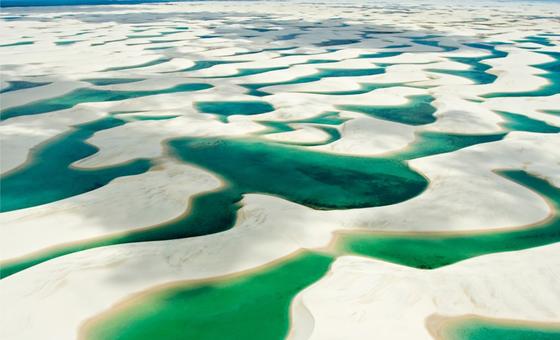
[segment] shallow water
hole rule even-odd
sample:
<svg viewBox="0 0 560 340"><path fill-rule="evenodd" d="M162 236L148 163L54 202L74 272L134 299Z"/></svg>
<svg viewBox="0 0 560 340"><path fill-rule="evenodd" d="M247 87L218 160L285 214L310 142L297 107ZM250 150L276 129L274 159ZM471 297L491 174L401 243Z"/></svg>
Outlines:
<svg viewBox="0 0 560 340"><path fill-rule="evenodd" d="M194 105L200 112L205 113L218 115L222 121L227 121L227 117L233 115L252 115L261 114L274 111L274 107L269 103L262 101L211 101L207 102L196 102Z"/></svg>
<svg viewBox="0 0 560 340"><path fill-rule="evenodd" d="M12 47L16 46L31 45L35 43L32 41L21 41L19 42L12 43L6 44L1 44L0 47Z"/></svg>
<svg viewBox="0 0 560 340"><path fill-rule="evenodd" d="M162 289L132 301L115 315L104 315L90 323L85 329L85 338L92 339L150 340L159 338L172 339L213 339L285 339L289 329L289 311L291 300L298 292L324 275L332 261L332 257L309 252L304 252L279 264L273 265L242 276L224 279L217 279L198 284L186 283L172 288Z"/></svg>
<svg viewBox="0 0 560 340"><path fill-rule="evenodd" d="M144 80L145 79L135 78L91 78L89 79L85 79L83 80L92 84L92 85L99 86L114 85L119 84L123 84L136 82Z"/></svg>
<svg viewBox="0 0 560 340"><path fill-rule="evenodd" d="M115 178L142 173L148 170L150 166L150 160L136 160L126 164L91 170L80 170L70 166L74 162L87 157L97 152L97 148L84 142L98 131L109 129L124 124L124 121L113 118L105 118L100 120L76 126L73 130L41 145L31 151L29 157L30 161L20 167L1 177L2 187L0 194L0 211L3 212L35 206L52 202L96 189L105 185Z"/></svg>
<svg viewBox="0 0 560 340"><path fill-rule="evenodd" d="M498 111L497 113L503 117L506 121L502 126L506 129L513 131L522 131L540 133L560 133L560 128L555 126L550 125L543 121L533 119L523 115L507 112Z"/></svg>
<svg viewBox="0 0 560 340"><path fill-rule="evenodd" d="M407 148L394 154L392 158L403 160L408 160L443 153L455 151L469 146L501 140L506 136L506 132L502 133L483 135L474 135L456 134L426 131L417 133L416 140Z"/></svg>
<svg viewBox="0 0 560 340"><path fill-rule="evenodd" d="M383 105L376 106L374 105L339 105L338 108L344 110L353 111L366 114L376 118L412 125L422 125L435 122L436 117L432 115L436 112L436 108L430 104L435 99L429 95L416 95L414 96L408 96L409 102L404 105L397 106Z"/></svg>
<svg viewBox="0 0 560 340"><path fill-rule="evenodd" d="M495 340L555 340L560 339L560 325L556 324L549 324L525 322L519 322L515 320L495 320L479 317L475 318L469 318L463 321L453 321L446 327L444 324L444 332L446 340L486 340L490 339Z"/></svg>
<svg viewBox="0 0 560 340"><path fill-rule="evenodd" d="M38 82L18 81L10 81L8 86L0 90L0 93L4 93L14 91L38 87L50 84L49 82Z"/></svg>
<svg viewBox="0 0 560 340"><path fill-rule="evenodd" d="M424 189L427 183L424 178L411 170L402 162L379 158L363 158L329 154L273 143L267 143L256 140L186 139L171 140L171 152L184 161L198 165L222 176L242 192L264 193L281 196L291 201L320 209L341 209L385 205L402 201L418 194Z"/></svg>
<svg viewBox="0 0 560 340"><path fill-rule="evenodd" d="M516 230L496 231L463 235L410 233L409 235L385 233L371 233L363 232L341 233L337 243L338 249L343 252L376 258L408 266L425 269L433 269L473 257L491 253L526 249L553 243L560 241L560 219L558 213L560 209L560 189L553 186L546 181L520 170L499 171L500 174L525 186L545 197L551 203L554 210L551 218L540 222L530 228L524 228Z"/></svg>
<svg viewBox="0 0 560 340"><path fill-rule="evenodd" d="M218 191L199 195L193 199L189 214L146 230L129 232L124 235L66 246L62 245L56 249L40 252L31 257L2 265L1 277L5 277L29 267L53 258L74 252L106 245L146 241L175 239L209 234L230 229L234 224L242 193L261 192L282 196L287 199L316 207L344 208L354 205L361 198L372 204L386 204L392 200L403 200L415 195L423 189L426 183L424 179L403 165L402 161L425 155L452 151L476 143L488 142L501 138L501 135L477 136L458 136L434 133L421 134L412 147L387 159L373 159L325 154L279 143L250 140L188 139L171 141L174 152L180 159L206 168L218 174L230 182L227 187ZM271 127L265 134L292 130L287 124L294 122L330 125L336 126L345 121L334 112L327 112L321 115L307 119L283 123L262 122ZM397 171L402 173L401 183L395 186L395 182L384 182L386 171L392 172ZM369 187L368 180L376 181L389 188L376 191ZM315 170L316 176L305 173L307 166ZM349 189L361 188L356 197ZM406 180L412 176L412 183ZM266 159L275 159L271 163ZM242 168L237 164L246 164Z"/></svg>
<svg viewBox="0 0 560 340"><path fill-rule="evenodd" d="M467 57L451 43L435 41L444 35L407 35L412 32L389 31L375 23L353 28L354 22L321 21L292 23L274 16L239 13L239 17L208 13L201 14L177 13L177 20L146 22L147 13L121 15L111 10L112 25L129 33L125 39L108 40L111 34L100 35L91 30L95 52L114 49L150 50L150 61L105 69L122 73L122 78L105 78L99 73L82 76L95 87L1 112L2 119L69 108L81 103L121 100L155 94L200 90L212 87L205 84L190 84L157 91L106 91L104 86L130 83L148 78L154 82L172 72L174 77L192 77L194 72L222 64L239 63L236 74L210 77L215 86L221 86L219 78L233 78L262 74L263 84L245 84L249 94L264 98L268 86L303 84L327 78L350 77L360 84L360 89L328 92L328 87L310 94L348 95L363 94L382 88L405 86L416 87L413 83L377 83L366 77L393 71L398 63L375 63L378 59L413 53L415 48L434 51L432 55L470 66L464 71L433 69L428 71L464 77L477 84L491 84L496 79L484 61L508 55L497 49L498 43L464 44L487 52L483 57ZM252 121L266 126L266 130L241 138L178 138L163 143L167 156L202 168L223 179L224 187L195 195L184 213L176 218L144 229L54 246L2 265L0 277L5 277L48 260L91 248L135 242L181 239L226 231L234 226L243 195L253 193L272 195L319 210L363 208L398 203L417 196L429 185L427 179L407 165L408 160L454 151L474 145L502 140L510 130L534 133L559 133L560 128L517 112L498 112L504 119L502 132L483 135L468 135L425 131L431 127L419 128L413 143L403 150L380 157L353 157L312 151L308 146L328 144L341 138L345 121L334 108L315 117L285 121L265 120L279 118L272 115L252 117ZM165 338L220 339L266 339L285 338L289 329L289 303L297 293L322 277L335 257L342 254L358 254L426 269L439 267L484 254L528 248L556 242L560 237L558 217L554 216L529 230L502 230L453 236L446 234L341 233L338 246L329 256L306 251L289 259L283 259L252 272L154 291L124 307L119 313L102 316L91 324L86 336L96 339L158 339ZM175 119L182 114L174 104L168 112L162 99L158 111L109 112L109 118L81 125L35 148L28 164L5 176L8 184L1 197L10 210L44 204L92 190L118 177L147 171L152 165L152 160L138 160L115 167L86 171L70 168L71 163L96 153L96 148L84 142L97 131L118 126L129 121ZM243 79L222 79L226 89L193 101L201 119L218 119L227 124L230 115L259 115L276 109L262 98L241 102L228 98L227 86L235 86ZM410 102L401 106L343 105L341 109L364 113L376 118L413 125L429 124L436 121L433 96L409 96ZM474 339L528 337L537 338L543 334L535 329L511 331L499 325L478 323L462 327L460 331ZM559 204L559 189L530 174L515 170L502 174L523 184L552 200L557 211ZM294 131L300 123L320 129L328 135L326 140L314 143L287 140L279 142L265 140L274 133ZM487 96L542 96L557 93L556 78L560 57L554 62L538 65L554 83L538 90L509 94L487 94ZM279 82L267 82L267 72L283 70L306 63L317 69L315 74ZM64 33L50 23L44 28L54 35L47 45L53 52L74 50L72 34L78 27ZM169 62L172 58L193 60L193 66L173 71L150 70L150 74L141 77L145 67ZM532 48L527 43L549 47L556 40L537 35L510 44L508 48ZM226 46L241 47L243 61L218 60L224 51L213 52L227 39ZM337 65L324 65L354 58L366 59L372 66L364 69L336 69ZM21 80L51 79L39 61ZM45 84L13 81L3 93ZM308 58L275 59L268 65L264 61L291 55L307 55L317 54L316 58L297 64L289 62ZM191 19L193 31L181 36L172 35L188 27L170 27ZM92 24L104 19L95 11L83 15ZM435 96L446 92L445 85L439 85L424 92ZM342 53L341 49L354 47L359 43L361 55ZM265 66L284 65L277 67L241 68L254 60ZM393 8L406 25L410 13ZM42 46L13 47L18 54ZM466 39L479 39L473 36L446 37L461 43ZM434 20L421 29L437 31ZM69 14L61 14L52 20L75 19ZM337 32L316 43L325 31ZM291 46L278 47L277 40L287 40ZM10 42L34 38L15 35ZM259 249L273 245L264 243L253 246ZM244 256L254 254L248 244ZM14 62L11 72L20 79ZM68 79L80 79L79 75L72 74ZM371 41L371 53L364 52ZM85 39L74 46L87 45ZM276 88L273 93L282 93L283 88ZM346 104L354 104L350 96ZM285 25L288 29L275 31Z"/></svg>

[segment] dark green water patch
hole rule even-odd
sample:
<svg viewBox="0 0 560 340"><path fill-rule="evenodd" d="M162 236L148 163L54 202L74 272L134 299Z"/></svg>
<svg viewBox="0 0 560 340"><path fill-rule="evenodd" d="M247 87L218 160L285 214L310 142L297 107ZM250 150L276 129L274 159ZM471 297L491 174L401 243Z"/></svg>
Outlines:
<svg viewBox="0 0 560 340"><path fill-rule="evenodd" d="M437 118L432 115L437 110L431 104L434 99L431 95L417 95L408 97L409 101L408 103L400 106L377 105L339 105L338 109L363 113L373 117L410 125L422 125L434 122Z"/></svg>
<svg viewBox="0 0 560 340"><path fill-rule="evenodd" d="M409 168L401 161L379 158L354 157L311 151L299 147L255 140L200 138L196 139L184 138L169 142L171 154L188 163L195 164L220 175L233 185L241 193L261 193L275 195L316 209L343 209L393 204L414 197L425 189L427 182L423 177Z"/></svg>
<svg viewBox="0 0 560 340"><path fill-rule="evenodd" d="M21 41L13 43L5 44L0 45L0 47L11 47L15 46L30 45L35 43L32 41Z"/></svg>
<svg viewBox="0 0 560 340"><path fill-rule="evenodd" d="M400 48L405 48L412 47L412 45L408 44L394 44L396 45L391 45L384 47L387 48L397 49Z"/></svg>
<svg viewBox="0 0 560 340"><path fill-rule="evenodd" d="M495 340L555 340L560 339L560 326L557 324L551 324L532 322L521 322L514 320L498 320L479 317L470 317L465 320L452 321L448 324L444 324L443 332L446 340L486 340L490 339Z"/></svg>
<svg viewBox="0 0 560 340"><path fill-rule="evenodd" d="M137 160L127 164L98 169L86 170L80 170L69 166L74 162L97 153L97 148L84 142L97 131L108 129L124 124L124 121L110 117L99 120L94 122L76 126L73 130L32 150L29 156L30 161L21 167L1 177L2 187L0 195L0 211L3 212L26 208L48 203L80 194L102 187L114 179L119 177L143 173L149 169L151 163L146 160Z"/></svg>
<svg viewBox="0 0 560 340"><path fill-rule="evenodd" d="M500 111L496 112L507 121L501 125L507 129L513 131L523 131L541 133L560 133L560 128L555 126L550 125L543 121L533 119L523 115Z"/></svg>
<svg viewBox="0 0 560 340"><path fill-rule="evenodd" d="M544 36L529 36L525 38L524 39L514 40L514 42L521 43L531 43L549 47L555 46L554 44L549 41L549 39Z"/></svg>
<svg viewBox="0 0 560 340"><path fill-rule="evenodd" d="M322 41L322 42L314 44L315 46L322 47L328 47L332 46L345 45L352 44L360 42L360 40L356 39L332 39L330 40Z"/></svg>
<svg viewBox="0 0 560 340"><path fill-rule="evenodd" d="M332 63L339 62L339 60L329 59L310 59L305 62L300 64L315 64ZM299 64L295 64L293 65L297 65Z"/></svg>
<svg viewBox="0 0 560 340"><path fill-rule="evenodd" d="M208 35L201 35L197 37L203 39L208 39L221 37L221 35L215 34L210 34Z"/></svg>
<svg viewBox="0 0 560 340"><path fill-rule="evenodd" d="M346 253L372 257L399 264L424 269L433 269L447 265L470 258L491 253L521 250L553 243L560 241L560 220L558 213L560 206L560 189L546 181L521 170L508 170L498 172L503 176L523 185L547 198L553 208L553 216L531 227L514 230L484 232L454 235L439 233L394 234L390 233L369 233L365 232L341 233L337 241L337 247Z"/></svg>
<svg viewBox="0 0 560 340"><path fill-rule="evenodd" d="M274 107L267 102L259 101L213 101L211 102L196 102L195 106L198 111L205 113L218 115L223 121L227 121L227 117L233 115L255 115L274 111Z"/></svg>
<svg viewBox="0 0 560 340"><path fill-rule="evenodd" d="M250 30L258 32L263 32L278 31L278 29L259 28L248 28L248 30Z"/></svg>
<svg viewBox="0 0 560 340"><path fill-rule="evenodd" d="M4 93L14 91L38 87L50 84L50 82L38 82L18 81L8 81L8 86L0 90L0 93Z"/></svg>
<svg viewBox="0 0 560 340"><path fill-rule="evenodd" d="M553 115L560 116L560 110L545 110L542 112Z"/></svg>
<svg viewBox="0 0 560 340"><path fill-rule="evenodd" d="M435 47L442 49L442 52L448 52L453 51L458 49L457 47L449 46L442 45L439 41L431 40L426 40L438 37L440 36L430 35L426 35L428 36L416 38L412 38L411 41L417 44L428 46Z"/></svg>
<svg viewBox="0 0 560 340"><path fill-rule="evenodd" d="M403 53L401 52L375 52L377 53L362 54L357 57L359 58L363 58L367 59L372 58L384 58L397 56Z"/></svg>
<svg viewBox="0 0 560 340"><path fill-rule="evenodd" d="M394 155L393 158L401 160L407 160L455 151L469 146L501 140L507 135L507 133L503 133L483 135L476 135L456 134L437 132L424 131L417 133L416 141L406 149Z"/></svg>
<svg viewBox="0 0 560 340"><path fill-rule="evenodd" d="M61 40L54 43L58 46L64 46L76 44L75 43L79 41L77 40Z"/></svg>
<svg viewBox="0 0 560 340"><path fill-rule="evenodd" d="M194 91L204 90L213 87L208 84L198 84L182 84L170 88L159 90L133 91L115 91L85 88L78 89L59 97L42 100L0 111L0 120L3 120L19 116L39 114L59 110L67 109L81 103L96 102L104 102L124 100L134 98L160 94Z"/></svg>
<svg viewBox="0 0 560 340"><path fill-rule="evenodd" d="M290 303L296 294L323 276L327 271L333 259L327 256L310 252L305 252L293 258L265 269L241 276L225 279L217 279L201 283L187 283L170 288L160 289L146 296L133 301L115 315L107 314L96 320L87 329L86 338L91 340L104 339L137 340L160 339L195 339L199 340L230 339L258 340L265 339L283 339L288 335L290 321L289 316Z"/></svg>

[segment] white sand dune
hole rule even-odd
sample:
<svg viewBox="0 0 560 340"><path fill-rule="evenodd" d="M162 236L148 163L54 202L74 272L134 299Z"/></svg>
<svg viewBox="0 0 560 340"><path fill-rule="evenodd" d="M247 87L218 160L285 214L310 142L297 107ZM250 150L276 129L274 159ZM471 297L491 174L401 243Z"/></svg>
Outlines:
<svg viewBox="0 0 560 340"><path fill-rule="evenodd" d="M1 174L17 173L32 157L34 151L86 123L112 116L127 121L124 125L96 132L86 141L99 151L70 165L85 171L148 157L156 164L146 173L114 179L104 187L59 201L0 214L0 259L5 263L32 256L37 252L151 228L188 213L194 197L227 185L219 175L173 159L166 144L171 139L185 137L249 138L269 143L322 144L295 147L327 154L382 157L414 147L420 133L491 134L506 132L503 118L497 111L516 113L560 127L560 116L550 112L560 108L560 94L538 92L550 83L540 65L556 60L545 52L560 52L558 7L555 3L511 3L486 0L450 4L442 0L429 0L422 3L360 2L341 4L335 0L322 2L193 2L132 5L26 8L3 8L1 47L1 111L68 95L76 89L112 91L117 97L84 97L73 107L1 120ZM112 245L69 254L39 264L0 280L0 300L7 311L0 319L0 339L76 339L82 324L136 293L173 282L215 278L261 267L306 249L325 250L337 231L447 232L500 231L510 228L530 228L552 215L551 207L542 196L495 173L503 169L524 170L560 188L560 134L512 131L500 141L408 161L409 166L430 181L426 190L414 198L388 206L340 210L317 210L264 193L245 193L234 227L221 233L177 240ZM558 245L552 245L515 252L482 256L432 271L424 271L364 258L344 256L336 260L328 275L293 299L291 339L430 338L426 323L431 316L460 316L472 314L505 319L558 322ZM433 96L435 122L412 126L342 109L342 105L387 106L398 107L409 104L412 96ZM267 113L230 115L227 119L199 111L197 102L260 101L274 106ZM468 71L473 69L455 57L489 57L491 44L506 56L480 61L497 80L482 85L469 77L443 73L434 70ZM331 143L321 123L300 122L332 111L345 121L330 126L341 134ZM120 97L138 91L163 91L192 82L213 87L195 92L149 93L133 98ZM294 131L271 132L266 122L287 123ZM358 94L346 93L363 89L366 84L393 85ZM350 75L336 74L320 79L312 78L325 71L349 70ZM9 91L16 82L49 84ZM361 69L383 69L383 74L351 75ZM268 84L253 96L249 89L256 84ZM507 93L512 96L485 98L491 93Z"/></svg>
<svg viewBox="0 0 560 340"><path fill-rule="evenodd" d="M118 178L108 185L94 191L45 205L0 214L0 220L2 237L0 241L1 257L0 261L14 261L15 258L35 252L56 244L76 242L102 237L106 237L154 226L189 213L190 202L195 195L217 189L221 186L219 179L206 172L187 165L166 161L143 174ZM37 236L30 239L31 234Z"/></svg>
<svg viewBox="0 0 560 340"><path fill-rule="evenodd" d="M0 281L0 298L12 309L12 314L2 320L3 335L9 338L17 334L20 339L35 338L41 333L53 338L73 338L81 322L92 317L132 294L166 282L211 278L254 268L291 254L303 248L320 248L329 244L334 231L343 229L411 231L448 231L520 226L546 218L550 211L544 200L524 187L498 177L483 166L466 169L465 175L450 175L450 171L460 172L464 167L456 168L457 164L486 164L494 169L508 167L517 168L525 166L527 170L558 182L556 167L541 166L551 157L559 157L540 152L537 147L547 144L541 135L539 140L532 140L530 135L519 133L503 141L476 146L457 152L413 161L413 165L431 176L432 183L427 192L411 200L392 206L341 211L317 211L275 197L251 194L244 196L235 227L222 233L179 240L119 245L93 249L57 258L30 268ZM86 300L74 297L85 289L90 292ZM442 219L441 211L454 218L452 222ZM517 164L510 163L514 155L522 155ZM27 320L34 320L33 327L25 327ZM57 312L57 306L65 306L64 312ZM476 195L483 190L486 195Z"/></svg>
<svg viewBox="0 0 560 340"><path fill-rule="evenodd" d="M294 323L292 327L293 339L297 339L297 334L306 333L305 339L339 339L343 338L366 339L374 335L379 339L434 339L426 326L429 316L461 317L470 314L494 318L559 323L560 313L557 307L560 302L560 290L557 285L560 245L556 244L522 251L486 255L434 270L421 270L366 258L349 256L340 257L332 265L325 277L302 292L295 298L292 309Z"/></svg>

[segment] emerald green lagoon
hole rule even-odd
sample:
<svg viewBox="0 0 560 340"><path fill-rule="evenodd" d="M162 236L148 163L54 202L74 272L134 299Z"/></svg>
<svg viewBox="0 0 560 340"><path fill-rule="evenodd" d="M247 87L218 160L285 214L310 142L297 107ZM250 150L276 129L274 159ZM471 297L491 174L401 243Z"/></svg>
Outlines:
<svg viewBox="0 0 560 340"><path fill-rule="evenodd" d="M63 46L72 45L80 41L78 40L61 40L54 43L58 46Z"/></svg>
<svg viewBox="0 0 560 340"><path fill-rule="evenodd" d="M217 115L222 121L227 122L227 117L233 115L252 115L261 114L274 111L274 107L267 102L259 101L213 101L211 102L196 102L194 106L200 112Z"/></svg>
<svg viewBox="0 0 560 340"><path fill-rule="evenodd" d="M431 104L434 99L431 95L415 95L408 97L409 101L407 104L398 106L380 105L339 105L338 109L357 112L369 115L376 118L412 125L422 125L435 122L436 118L433 114L435 113L436 109Z"/></svg>
<svg viewBox="0 0 560 340"><path fill-rule="evenodd" d="M508 133L502 133L483 135L471 135L424 131L417 133L415 141L407 148L396 153L392 158L400 160L411 160L417 158L429 156L444 153L456 151L463 148L479 144L502 140Z"/></svg>
<svg viewBox="0 0 560 340"><path fill-rule="evenodd" d="M207 340L224 339L263 340L284 339L288 333L290 324L289 313L290 304L294 296L306 287L321 278L326 272L333 259L329 256L309 252L305 252L278 264L236 277L211 280L205 282L179 284L173 287L153 291L146 295L130 301L116 313L103 314L89 323L83 330L86 340L142 340L165 339L186 339Z"/></svg>
<svg viewBox="0 0 560 340"><path fill-rule="evenodd" d="M87 192L96 189L105 185L115 178L142 173L148 170L151 165L150 160L137 160L124 164L103 168L83 170L72 167L71 164L92 155L97 152L97 148L85 142L89 138L96 132L121 125L126 122L110 117L77 126L72 130L33 149L30 153L28 162L1 177L2 187L0 194L0 212L16 210L48 203Z"/></svg>
<svg viewBox="0 0 560 340"><path fill-rule="evenodd" d="M39 82L17 81L8 81L8 86L5 87L0 90L0 93L4 93L14 91L38 87L50 84L50 82Z"/></svg>
<svg viewBox="0 0 560 340"><path fill-rule="evenodd" d="M444 324L443 332L446 340L543 340L556 340L560 339L560 324L551 324L510 320L497 320L480 317L470 317L465 320L452 321L447 325Z"/></svg>
<svg viewBox="0 0 560 340"><path fill-rule="evenodd" d="M34 41L21 41L13 43L5 44L0 45L0 47L10 47L19 46L30 45L34 44Z"/></svg>
<svg viewBox="0 0 560 340"><path fill-rule="evenodd" d="M400 202L415 196L425 189L427 182L423 177L409 168L402 162L393 159L357 157L329 154L281 144L245 139L221 139L186 138L170 141L170 152L183 161L200 166L223 177L242 193L264 193L283 197L291 201L319 209L344 209L385 205Z"/></svg>
<svg viewBox="0 0 560 340"><path fill-rule="evenodd" d="M543 121L538 120L530 118L524 115L508 112L498 111L497 113L503 117L507 121L503 125L504 128L513 131L522 131L540 133L560 133L560 128L555 126L550 125Z"/></svg>
<svg viewBox="0 0 560 340"><path fill-rule="evenodd" d="M346 156L310 151L303 147L255 139L177 139L169 142L169 152L180 160L203 167L220 176L230 184L220 191L201 194L194 198L190 213L152 228L97 240L61 246L54 250L43 251L21 261L4 264L0 277L5 277L44 261L74 252L106 245L136 242L175 239L209 234L227 230L234 225L239 202L245 193L257 192L275 195L318 209L341 209L397 203L419 194L428 183L424 178L406 166L406 160L460 149L471 145L499 140L504 134L474 136L448 134L433 132L418 133L416 141L408 148L388 158L371 158ZM82 142L96 130L124 124L123 120L112 119L100 125L77 127L78 131L45 144L46 151L38 150L35 163L30 169L13 172L14 179L6 182L12 189L2 193L9 198L9 210L47 203L57 199L85 192L98 186L84 180L82 187L67 189L75 175L68 176L67 172L81 176L82 172L67 166L73 162L95 152L95 148ZM326 112L315 117L284 122L268 121L259 122L269 127L265 134L293 130L288 124L295 123L320 124L333 139L339 138L338 131L334 127L345 122L336 112ZM44 171L56 174L52 176L52 190L49 195L37 191L24 200L18 183L27 183L22 188L30 187ZM129 167L138 170L116 174L119 176L143 172L149 168L147 161L140 160ZM74 154L68 150L79 150L83 148L88 152ZM129 119L158 119L159 117L134 117ZM160 118L171 120L174 116Z"/></svg>
<svg viewBox="0 0 560 340"><path fill-rule="evenodd" d="M175 239L209 234L227 230L233 226L242 195L248 193L263 193L277 196L318 209L341 209L392 204L414 197L424 190L427 184L426 179L409 168L403 161L390 159L353 157L310 151L302 147L258 140L197 138L185 138L168 141L169 154L178 159L207 169L223 178L229 185L219 191L202 194L194 198L190 212L176 219L148 229L93 241L85 241L78 244L62 245L56 249L37 253L23 260L2 266L1 276L6 277L24 269L50 259L77 251L113 244L147 241ZM19 185L13 185L13 208L29 205L27 201L19 202ZM326 113L316 118L318 122L337 124L339 120L331 113ZM13 174L26 183L33 183L37 176L17 172ZM59 195L67 195L71 190L58 183ZM61 171L60 178L69 179L60 168L67 167L67 163L56 166L57 171ZM42 192L38 192L36 201L51 199L53 195L44 199ZM50 161L40 167L55 167L56 161ZM69 145L65 142L58 145Z"/></svg>

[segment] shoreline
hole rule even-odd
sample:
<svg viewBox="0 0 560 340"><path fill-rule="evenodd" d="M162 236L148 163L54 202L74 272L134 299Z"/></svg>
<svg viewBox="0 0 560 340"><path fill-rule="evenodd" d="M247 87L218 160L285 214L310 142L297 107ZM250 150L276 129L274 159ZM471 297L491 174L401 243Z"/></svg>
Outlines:
<svg viewBox="0 0 560 340"><path fill-rule="evenodd" d="M541 322L532 320L516 319L502 319L473 314L461 316L448 316L433 314L426 319L426 327L435 340L462 340L462 338L453 336L453 330L474 321L482 321L490 323L497 326L509 326L514 329L517 327L523 327L528 329L543 330L550 330L560 332L560 320L557 322Z"/></svg>

